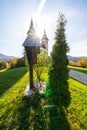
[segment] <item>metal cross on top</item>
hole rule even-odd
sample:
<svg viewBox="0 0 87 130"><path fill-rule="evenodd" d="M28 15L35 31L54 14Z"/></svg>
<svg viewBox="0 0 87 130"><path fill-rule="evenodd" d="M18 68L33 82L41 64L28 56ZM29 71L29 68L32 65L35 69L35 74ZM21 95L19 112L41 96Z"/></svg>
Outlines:
<svg viewBox="0 0 87 130"><path fill-rule="evenodd" d="M43 47L43 43L41 45L40 40L36 35L36 31L35 31L32 19L31 20L30 27L27 33L27 36L23 44L24 48L25 46L25 51L27 56L30 69L29 68L30 72L30 89L32 89L34 87L33 82L33 65L36 64L37 64L37 54L40 54L40 47L42 47L45 49L47 48ZM46 42L47 44L47 41ZM47 49L48 51L48 48Z"/></svg>

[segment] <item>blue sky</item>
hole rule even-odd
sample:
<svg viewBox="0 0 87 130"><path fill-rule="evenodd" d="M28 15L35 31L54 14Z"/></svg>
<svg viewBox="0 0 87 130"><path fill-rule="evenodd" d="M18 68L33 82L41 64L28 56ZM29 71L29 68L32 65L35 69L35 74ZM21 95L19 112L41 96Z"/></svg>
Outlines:
<svg viewBox="0 0 87 130"><path fill-rule="evenodd" d="M66 36L67 42L70 48L70 50L69 55L76 56L87 56L87 0L0 0L0 53L7 54L5 55L19 56L21 57L23 52L23 48L22 45L27 35L28 34L26 34L29 28L30 24L31 17L32 17L35 27L37 22L37 26L40 38L43 34L44 27L46 29L47 35L49 39L49 54L52 49L52 47L55 41L54 40L56 27L57 23L58 15L59 11L63 13L64 13L65 16L67 20L66 31Z"/></svg>

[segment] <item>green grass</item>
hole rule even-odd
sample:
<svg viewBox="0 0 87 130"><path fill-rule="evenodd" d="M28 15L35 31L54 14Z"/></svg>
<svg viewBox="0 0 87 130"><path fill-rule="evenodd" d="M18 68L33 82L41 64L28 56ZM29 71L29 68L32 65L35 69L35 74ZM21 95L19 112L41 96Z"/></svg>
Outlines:
<svg viewBox="0 0 87 130"><path fill-rule="evenodd" d="M69 79L69 86L71 94L71 103L68 109L68 113L67 114L68 118L73 130L86 130L87 128L87 86L80 83L72 79Z"/></svg>
<svg viewBox="0 0 87 130"><path fill-rule="evenodd" d="M69 79L69 89L71 93L71 101L70 105L67 110L67 112L62 106L61 108L55 107L50 101L51 97L49 98L48 96L42 95L36 95L34 104L31 106L28 105L30 104L26 102L28 101L22 100L25 88L28 82L29 75L28 74L26 67L23 68L20 68L8 70L1 72L0 73L0 130L54 130L52 129L57 130L86 130L87 128L87 86L80 83L72 79ZM44 77L44 80L47 80L48 75L43 73L42 78L43 79ZM54 106L52 107L49 107L50 105ZM44 106L49 106L47 107ZM46 75L46 79L45 78Z"/></svg>
<svg viewBox="0 0 87 130"><path fill-rule="evenodd" d="M81 72L82 72L87 74L87 68L76 67L72 66L68 66L70 70L71 69L75 70Z"/></svg>
<svg viewBox="0 0 87 130"><path fill-rule="evenodd" d="M0 130L2 129L6 129L7 127L9 128L11 123L13 119L14 117L16 121L16 113L18 113L17 109L18 105L21 105L21 101L22 103L21 99L25 88L27 83L28 83L28 76L27 69L25 68L16 68L18 69L13 69L7 70L3 72L0 72L0 117L1 115L0 120ZM15 124L15 128L17 127Z"/></svg>

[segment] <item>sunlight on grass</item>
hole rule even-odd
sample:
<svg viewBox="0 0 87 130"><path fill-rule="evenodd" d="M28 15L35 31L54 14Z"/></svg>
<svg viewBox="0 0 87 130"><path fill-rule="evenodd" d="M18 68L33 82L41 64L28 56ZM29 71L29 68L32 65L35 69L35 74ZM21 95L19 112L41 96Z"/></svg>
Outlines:
<svg viewBox="0 0 87 130"><path fill-rule="evenodd" d="M87 97L86 99L87 95L87 86L80 83L72 79L69 79L69 86L71 94L71 103L68 109L68 117L71 125L73 129L81 130L82 129L86 129L87 127Z"/></svg>
<svg viewBox="0 0 87 130"><path fill-rule="evenodd" d="M12 105L14 105L17 99L21 96L22 98L27 82L28 84L28 73L26 74L17 82L12 86L10 87L12 88L10 88L4 92L5 93L1 96L0 101L1 108L0 113L0 115L2 115L6 112L8 108L12 107ZM3 107L3 112L2 110Z"/></svg>
<svg viewBox="0 0 87 130"><path fill-rule="evenodd" d="M4 94L3 92L0 99L0 129L6 129L7 126L8 128L11 122L12 122L13 118L14 111L18 110L17 109L18 104L21 105L22 98L25 88L28 82L28 73L26 73L26 69L27 68L17 68L19 69L14 69L5 71L5 75L3 71L3 73L1 73L0 77L1 75L0 79L3 79L2 80L3 82L1 82L1 80L0 81L1 83L0 89L1 93L2 91L3 90L5 89ZM5 85L6 84L4 84L4 79L6 83L7 81L8 87L7 89ZM25 72L26 74L22 77L22 76ZM9 81L9 77L11 77L10 79ZM3 89L2 89L2 85L3 87ZM17 76L18 74L18 78ZM19 78L20 76L20 80ZM21 100L19 100L20 98ZM14 72L16 73L13 73ZM13 86L10 86L11 85Z"/></svg>
<svg viewBox="0 0 87 130"><path fill-rule="evenodd" d="M46 73L42 73L41 76L42 81L48 82L48 74Z"/></svg>
<svg viewBox="0 0 87 130"><path fill-rule="evenodd" d="M19 69L15 69L4 71L1 73L0 74L0 85L1 83L0 90L1 94L0 103L0 130L6 130L4 129L13 130L23 130L21 129L28 130L40 130L38 129L45 130L49 130L53 129L70 130L70 129L75 130L86 130L87 126L87 86L80 83L70 78L69 81L69 89L71 93L71 102L66 112L63 108L59 109L59 107L46 107L46 108L43 106L47 106L52 105L51 98L49 95L49 94L36 95L35 100L35 104L31 106L30 106L28 102L22 100L25 89L29 81L29 76L27 70L26 72L26 68L17 68ZM47 73L43 73L41 76L42 79L46 81L48 81L48 77ZM4 81L6 81L8 85L8 87L6 87ZM3 85L3 90L2 88Z"/></svg>
<svg viewBox="0 0 87 130"><path fill-rule="evenodd" d="M72 69L80 72L87 73L87 68L76 67L72 66L68 66L69 69Z"/></svg>
<svg viewBox="0 0 87 130"><path fill-rule="evenodd" d="M2 69L4 70L0 70L0 72L3 72L7 70L8 69Z"/></svg>

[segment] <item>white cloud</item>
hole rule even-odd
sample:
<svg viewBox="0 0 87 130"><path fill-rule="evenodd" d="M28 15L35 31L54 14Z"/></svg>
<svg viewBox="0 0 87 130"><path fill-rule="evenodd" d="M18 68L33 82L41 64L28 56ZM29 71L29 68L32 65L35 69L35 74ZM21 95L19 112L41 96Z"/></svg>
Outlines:
<svg viewBox="0 0 87 130"><path fill-rule="evenodd" d="M73 56L87 56L87 40L80 40L82 41L78 41L76 42L71 44L70 47L70 53L69 54Z"/></svg>

